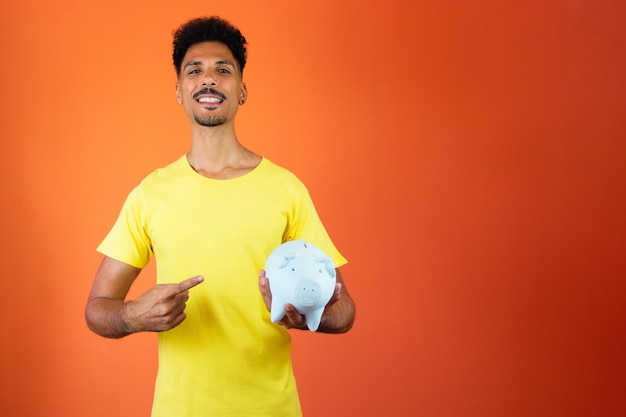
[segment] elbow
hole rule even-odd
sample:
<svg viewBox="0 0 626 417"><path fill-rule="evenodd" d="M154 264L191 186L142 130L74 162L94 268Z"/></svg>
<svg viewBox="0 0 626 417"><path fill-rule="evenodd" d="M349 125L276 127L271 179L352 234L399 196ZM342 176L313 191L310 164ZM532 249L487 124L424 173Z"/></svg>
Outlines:
<svg viewBox="0 0 626 417"><path fill-rule="evenodd" d="M84 314L85 321L87 326L92 332L97 333L97 327L93 316L94 316L93 308L91 305L92 300L89 300L86 305L85 307Z"/></svg>
<svg viewBox="0 0 626 417"><path fill-rule="evenodd" d="M338 329L337 329L336 333L339 334L346 333L352 329L354 325L355 317L353 313L351 317L346 323L346 324Z"/></svg>
<svg viewBox="0 0 626 417"><path fill-rule="evenodd" d="M107 318L107 313L97 300L97 298L93 298L88 301L85 307L84 316L87 327L94 333L102 337L114 339L122 338L129 333L117 330L116 330L118 326L114 326L110 324L111 320L111 316Z"/></svg>
<svg viewBox="0 0 626 417"><path fill-rule="evenodd" d="M85 307L84 316L86 324L89 330L96 334L100 336L106 337L106 336L101 329L101 327L97 318L98 314L97 310L92 304L93 300L89 300Z"/></svg>
<svg viewBox="0 0 626 417"><path fill-rule="evenodd" d="M348 303L343 305L343 308L335 310L327 316L322 318L322 324L320 327L319 331L323 333L338 334L346 333L351 330L354 325L355 319L355 309L354 304L350 298Z"/></svg>

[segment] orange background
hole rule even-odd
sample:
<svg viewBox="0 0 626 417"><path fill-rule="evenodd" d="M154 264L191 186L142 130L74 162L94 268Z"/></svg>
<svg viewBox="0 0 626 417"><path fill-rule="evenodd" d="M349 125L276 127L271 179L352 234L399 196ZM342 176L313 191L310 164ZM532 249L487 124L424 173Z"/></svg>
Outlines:
<svg viewBox="0 0 626 417"><path fill-rule="evenodd" d="M343 271L358 308L356 326L347 336L294 333L295 365L305 416L617 416L626 414L626 116L626 6L622 0L432 1L128 1L13 0L0 4L1 100L0 116L2 193L0 246L2 263L0 413L4 416L148 416L156 367L155 334L143 334L115 341L97 338L84 325L83 308L100 257L94 250L112 224L128 191L148 172L181 156L189 145L189 125L174 96L175 75L171 62L171 31L187 18L217 13L240 27L249 41L249 63L244 76L251 97L238 116L238 135L244 144L294 171L307 185L335 242L350 261ZM135 294L154 280L153 264L139 279Z"/></svg>

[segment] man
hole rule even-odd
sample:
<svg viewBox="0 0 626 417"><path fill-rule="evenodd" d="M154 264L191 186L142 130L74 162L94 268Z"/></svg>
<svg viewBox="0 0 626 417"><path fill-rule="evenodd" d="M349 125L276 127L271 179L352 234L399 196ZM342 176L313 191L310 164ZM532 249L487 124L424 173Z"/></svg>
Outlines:
<svg viewBox="0 0 626 417"><path fill-rule="evenodd" d="M291 363L289 329L306 329L305 318L290 305L285 305L286 315L278 325L269 321L271 295L263 267L270 252L286 240L305 239L325 251L338 268L346 262L331 241L318 216L305 187L294 175L244 147L237 139L234 122L238 107L245 104L249 92L242 78L246 57L246 40L236 28L219 17L190 20L175 32L173 59L177 73L176 98L191 122L191 145L188 153L171 164L148 175L129 195L115 224L98 249L105 256L96 274L86 308L86 320L91 330L102 336L116 338L143 331L159 332L159 366L152 416L300 416L301 412ZM337 269L337 288L324 312L318 332L341 333L350 330L354 320L354 304ZM157 285L134 300L125 300L133 282L153 254L157 261Z"/></svg>

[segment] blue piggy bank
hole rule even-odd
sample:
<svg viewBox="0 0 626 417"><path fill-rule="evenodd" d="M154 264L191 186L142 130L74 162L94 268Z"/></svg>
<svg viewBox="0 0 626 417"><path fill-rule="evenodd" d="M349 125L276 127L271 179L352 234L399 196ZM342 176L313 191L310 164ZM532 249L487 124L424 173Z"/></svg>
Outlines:
<svg viewBox="0 0 626 417"><path fill-rule="evenodd" d="M272 322L279 322L285 315L284 305L288 303L293 305L300 314L304 315L309 330L314 331L318 329L324 309L335 291L336 273L332 260L320 249L314 245L303 240L287 241L275 249L268 258L265 267L266 275L272 295L270 314Z"/></svg>

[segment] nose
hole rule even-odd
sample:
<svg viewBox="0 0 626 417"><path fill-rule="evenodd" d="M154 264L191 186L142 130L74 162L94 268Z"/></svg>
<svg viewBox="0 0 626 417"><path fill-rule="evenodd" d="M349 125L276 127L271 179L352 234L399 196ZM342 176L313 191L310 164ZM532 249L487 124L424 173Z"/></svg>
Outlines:
<svg viewBox="0 0 626 417"><path fill-rule="evenodd" d="M212 87L217 86L217 81L215 77L211 74L208 74L204 77L202 85L205 86L210 86Z"/></svg>

